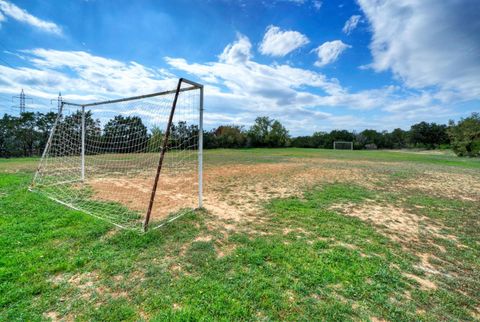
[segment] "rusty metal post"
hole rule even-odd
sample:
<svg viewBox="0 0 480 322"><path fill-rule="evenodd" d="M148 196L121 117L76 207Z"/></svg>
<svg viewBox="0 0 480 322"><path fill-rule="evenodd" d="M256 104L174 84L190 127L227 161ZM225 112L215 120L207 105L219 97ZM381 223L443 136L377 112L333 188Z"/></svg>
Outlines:
<svg viewBox="0 0 480 322"><path fill-rule="evenodd" d="M147 230L155 197L158 183L163 163L164 158L168 144L169 134L170 136L170 130L177 102L180 91L183 78L180 78L177 87L168 122L163 141L158 165L150 199L149 205L143 225L144 232L148 231Z"/></svg>

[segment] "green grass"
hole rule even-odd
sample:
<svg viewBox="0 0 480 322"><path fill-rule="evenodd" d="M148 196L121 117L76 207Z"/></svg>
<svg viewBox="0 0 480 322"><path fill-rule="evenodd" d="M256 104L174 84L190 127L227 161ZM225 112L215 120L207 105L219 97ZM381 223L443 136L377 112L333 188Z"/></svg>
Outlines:
<svg viewBox="0 0 480 322"><path fill-rule="evenodd" d="M305 192L302 198L277 199L267 203L259 221L229 234L208 224L214 219L208 212L200 211L188 214L164 227L144 234L113 229L110 224L62 206L39 195L25 191L32 177L32 171L0 173L0 321L46 320L46 312L59 318L75 318L81 320L268 320L368 320L374 317L397 321L475 320L475 313L480 304L480 226L478 206L475 202L441 198L419 193L385 191L338 183L323 185ZM300 157L346 160L379 160L383 162L400 162L406 166L399 172L394 172L389 180L401 179L418 165L431 167L476 168L479 162L469 159L457 161L448 157L377 151L358 152L299 149L208 151L206 156L207 166L243 162L278 162ZM345 202L359 204L367 200L399 205L442 225L442 233L455 236L459 242L452 242L442 238L421 240L407 248L387 237L371 224L333 210L331 206ZM417 267L419 261L416 252L435 252L445 273L427 277ZM437 283L438 289L423 289L404 273L416 274ZM0 161L0 168L14 169L33 161L29 160ZM446 248L445 253L439 253L436 244Z"/></svg>
<svg viewBox="0 0 480 322"><path fill-rule="evenodd" d="M480 169L480 158L461 158L448 154L424 154L412 151L398 151L380 150L376 151L364 150L360 151L340 150L315 149L297 148L280 148L278 149L272 149L266 154L264 149L247 149L225 150L221 149L209 151L206 156L206 160L216 161L229 156L234 160L260 162L271 162L284 159L295 158L326 158L340 160L375 161L378 162L412 162L424 164L429 164L451 166Z"/></svg>

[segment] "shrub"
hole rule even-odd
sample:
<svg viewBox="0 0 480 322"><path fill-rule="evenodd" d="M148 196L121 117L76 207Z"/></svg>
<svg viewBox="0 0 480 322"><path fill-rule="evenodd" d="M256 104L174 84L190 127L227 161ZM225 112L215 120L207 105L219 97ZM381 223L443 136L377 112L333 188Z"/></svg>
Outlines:
<svg viewBox="0 0 480 322"><path fill-rule="evenodd" d="M454 121L450 121L449 124L448 134L450 138L453 151L459 156L463 156L480 157L480 113L473 113L470 117L466 118L462 118L456 125Z"/></svg>

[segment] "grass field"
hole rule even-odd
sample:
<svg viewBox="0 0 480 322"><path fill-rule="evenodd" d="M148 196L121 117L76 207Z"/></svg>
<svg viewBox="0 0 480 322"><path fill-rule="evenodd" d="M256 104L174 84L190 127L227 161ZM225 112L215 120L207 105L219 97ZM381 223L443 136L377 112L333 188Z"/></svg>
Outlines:
<svg viewBox="0 0 480 322"><path fill-rule="evenodd" d="M303 149L206 150L205 161L205 209L193 212L161 228L144 234L116 229L109 224L27 191L38 160L34 159L0 160L0 321L48 320L283 320L344 320L399 321L480 320L480 160L458 158L449 154L412 153L397 151L340 151Z"/></svg>

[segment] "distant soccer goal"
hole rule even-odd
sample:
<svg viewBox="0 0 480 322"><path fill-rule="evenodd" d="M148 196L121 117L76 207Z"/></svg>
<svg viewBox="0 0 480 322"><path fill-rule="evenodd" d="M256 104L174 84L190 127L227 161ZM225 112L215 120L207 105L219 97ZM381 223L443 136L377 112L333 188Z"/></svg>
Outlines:
<svg viewBox="0 0 480 322"><path fill-rule="evenodd" d="M353 142L349 141L334 141L333 144L333 149L336 150L353 150Z"/></svg>
<svg viewBox="0 0 480 322"><path fill-rule="evenodd" d="M180 78L175 88L147 95L84 104L62 101L60 111L54 124L30 189L40 193L62 204L105 220L119 227L146 231L148 227L159 227L202 205L203 85Z"/></svg>

